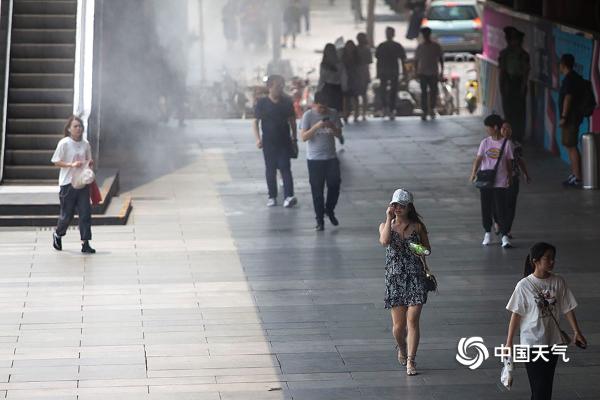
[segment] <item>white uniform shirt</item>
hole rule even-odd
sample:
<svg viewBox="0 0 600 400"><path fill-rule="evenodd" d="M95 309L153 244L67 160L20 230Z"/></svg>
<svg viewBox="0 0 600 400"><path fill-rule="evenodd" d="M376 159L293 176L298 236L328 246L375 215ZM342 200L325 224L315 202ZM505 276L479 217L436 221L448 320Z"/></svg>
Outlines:
<svg viewBox="0 0 600 400"><path fill-rule="evenodd" d="M81 141L76 141L69 137L65 137L59 141L59 142L51 160L52 164L61 161L67 163L71 163L76 161L80 161L84 162L92 159L91 151L91 147L88 141L82 138ZM73 167L65 168L60 167L59 186L63 186L71 183L73 178L74 172L78 169Z"/></svg>
<svg viewBox="0 0 600 400"><path fill-rule="evenodd" d="M540 279L532 275L522 279L518 282L508 303L506 309L521 316L520 329L520 344L525 345L545 345L562 344L559 330L550 313L560 322L560 316L576 308L577 303L572 293L568 287L563 277L551 273L551 276L545 279Z"/></svg>

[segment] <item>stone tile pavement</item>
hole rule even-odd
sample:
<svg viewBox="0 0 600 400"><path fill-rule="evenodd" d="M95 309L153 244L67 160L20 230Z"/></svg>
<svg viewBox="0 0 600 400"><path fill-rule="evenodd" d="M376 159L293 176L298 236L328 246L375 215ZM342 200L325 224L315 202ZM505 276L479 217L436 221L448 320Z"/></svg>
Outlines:
<svg viewBox="0 0 600 400"><path fill-rule="evenodd" d="M134 197L134 210L128 226L93 228L96 256L81 256L75 228L68 233L61 254L50 248L50 229L13 228L0 230L0 395L10 399L245 399L292 399L297 400L374 399L527 399L527 383L523 368L517 371L515 387L509 394L499 386L500 364L492 357L474 372L455 362L457 341L464 336L482 336L491 348L504 340L508 317L503 308L519 277L528 246L535 240L547 240L558 246L557 270L566 276L579 302L578 317L591 346L585 351L569 349L570 363L559 365L554 399L597 399L600 387L600 353L594 344L600 340L597 253L600 196L596 192L565 190L558 184L567 170L560 161L532 148L526 150L534 182L522 190L515 230L515 249L503 250L498 246L481 249L478 195L465 179L482 130L477 118L448 118L426 123L410 118L391 122L374 120L346 128L347 144L339 151L343 182L338 215L342 225L316 235L303 149L293 168L300 205L294 209L267 209L262 156L254 147L248 121L191 121L185 130L170 128L138 138L113 155L113 163L122 166L122 186ZM396 362L388 312L382 308L384 249L377 244L377 229L392 191L400 185L415 192L417 207L429 226L433 250L430 263L440 282L440 294L431 296L422 316L422 340L418 356L420 375L408 378Z"/></svg>

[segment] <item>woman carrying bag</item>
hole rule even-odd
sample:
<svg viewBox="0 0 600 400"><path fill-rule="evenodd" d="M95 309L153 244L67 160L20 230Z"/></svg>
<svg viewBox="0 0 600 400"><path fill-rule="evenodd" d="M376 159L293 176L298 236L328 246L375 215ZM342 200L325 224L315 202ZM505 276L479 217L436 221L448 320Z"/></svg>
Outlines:
<svg viewBox="0 0 600 400"><path fill-rule="evenodd" d="M60 189L59 195L60 201L60 214L55 232L53 234L53 247L57 250L62 250L62 238L66 233L76 210L79 217L79 228L82 245L81 252L91 254L97 252L88 243L92 239L91 228L90 185L95 179L92 169L93 163L90 144L83 136L83 123L81 119L75 116L71 116L66 123L64 130L64 138L60 140L51 161L55 166L60 167L59 183Z"/></svg>
<svg viewBox="0 0 600 400"><path fill-rule="evenodd" d="M556 251L555 247L550 244L541 242L533 245L525 261L524 278L519 281L506 307L512 313L509 325L506 346L512 350L514 333L520 327L520 344L527 346L532 350L537 346L548 346L544 350L546 359L540 357L534 360L533 353L530 362L525 363L532 394L531 400L550 400L552 396L553 379L559 355L549 354L554 345L567 345L573 342L581 348L585 348L587 343L579 328L574 310L578 305L564 278L553 273ZM572 339L560 328L559 319L564 314L573 331Z"/></svg>
<svg viewBox="0 0 600 400"><path fill-rule="evenodd" d="M513 146L511 141L502 137L501 129L503 122L502 118L494 113L485 118L484 123L488 136L481 141L475 160L474 160L470 179L480 191L482 222L485 232L482 245L486 246L490 244L492 240L491 230L494 216L496 216L499 229L502 239L502 248L512 247L508 235L508 221L507 192L511 182L512 174Z"/></svg>
<svg viewBox="0 0 600 400"><path fill-rule="evenodd" d="M381 245L386 246L386 285L385 308L390 309L393 325L393 334L398 347L398 360L402 366L406 366L407 375L412 376L417 374L415 359L420 337L419 320L423 304L427 301L428 290L435 290L430 284L434 278L426 273L426 266L423 258L425 254L429 254L431 250L427 230L413 204L413 194L403 189L398 189L394 193L386 213L386 221L380 225L379 229Z"/></svg>

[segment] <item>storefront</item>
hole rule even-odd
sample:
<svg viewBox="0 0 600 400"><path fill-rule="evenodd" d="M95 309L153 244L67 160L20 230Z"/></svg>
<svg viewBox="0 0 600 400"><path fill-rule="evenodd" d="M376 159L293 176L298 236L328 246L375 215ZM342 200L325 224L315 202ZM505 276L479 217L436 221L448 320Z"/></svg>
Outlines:
<svg viewBox="0 0 600 400"><path fill-rule="evenodd" d="M600 93L600 36L591 32L583 31L562 25L537 17L514 11L503 6L487 1L485 5L483 19L484 53L479 59L479 66L483 109L485 113L494 112L503 114L498 84L498 66L497 62L499 53L506 45L503 28L510 25L525 33L524 47L530 54L531 69L527 105L528 140L543 144L544 148L567 160L566 153L560 142L560 133L558 107L558 92L562 78L559 73L558 64L561 54L570 53L575 56L577 72L592 82L597 99ZM600 132L600 108L597 108L593 116L581 124L580 135L591 130Z"/></svg>

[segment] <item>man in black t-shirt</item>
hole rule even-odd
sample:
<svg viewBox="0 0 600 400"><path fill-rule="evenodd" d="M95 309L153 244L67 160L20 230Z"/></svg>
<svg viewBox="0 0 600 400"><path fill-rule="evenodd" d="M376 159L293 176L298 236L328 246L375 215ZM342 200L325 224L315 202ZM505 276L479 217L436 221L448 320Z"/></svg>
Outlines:
<svg viewBox="0 0 600 400"><path fill-rule="evenodd" d="M379 45L376 50L377 66L377 76L380 80L380 87L383 105L386 112L392 120L395 118L396 110L396 99L398 91L399 64L398 60L402 61L402 72L406 71L405 64L407 59L405 50L401 44L393 40L395 35L395 30L391 27L386 27L386 36L387 40ZM390 88L388 89L388 83Z"/></svg>
<svg viewBox="0 0 600 400"><path fill-rule="evenodd" d="M290 158L297 147L297 132L296 119L292 101L283 91L285 82L283 77L279 75L270 75L267 81L268 95L258 100L255 109L255 119L253 125L253 129L257 147L263 150L266 170L266 178L269 195L267 206L271 207L277 205L277 170L279 169L283 180L285 197L283 207L293 207L297 202L294 192ZM259 125L262 130L262 137L259 130Z"/></svg>
<svg viewBox="0 0 600 400"><path fill-rule="evenodd" d="M578 149L579 133L579 128L583 120L583 116L580 111L581 91L584 81L582 77L573 69L575 61L573 54L563 54L560 61L560 71L564 76L560 86L559 97L560 126L562 133L562 143L565 147L568 153L571 165L572 174L563 183L564 186L573 187L580 187L582 182L581 163L581 157Z"/></svg>

